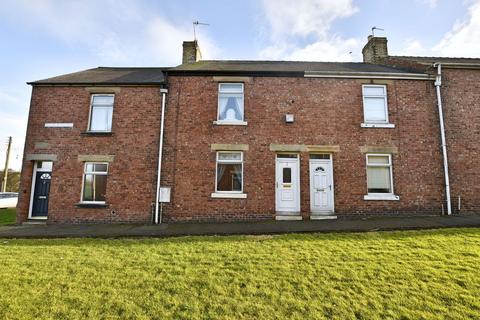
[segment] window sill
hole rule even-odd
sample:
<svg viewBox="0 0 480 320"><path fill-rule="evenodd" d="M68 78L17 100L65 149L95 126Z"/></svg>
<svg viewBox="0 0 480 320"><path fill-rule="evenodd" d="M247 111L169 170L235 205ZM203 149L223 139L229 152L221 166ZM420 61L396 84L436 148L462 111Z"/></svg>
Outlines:
<svg viewBox="0 0 480 320"><path fill-rule="evenodd" d="M369 200L388 201L396 201L400 200L400 197L396 195L390 194L368 194L364 196L364 200Z"/></svg>
<svg viewBox="0 0 480 320"><path fill-rule="evenodd" d="M226 121L216 120L218 121L213 121L213 124L218 125L225 125L242 126L246 126L248 123L244 121Z"/></svg>
<svg viewBox="0 0 480 320"><path fill-rule="evenodd" d="M361 123L361 127L364 128L395 128L395 124L389 123Z"/></svg>
<svg viewBox="0 0 480 320"><path fill-rule="evenodd" d="M105 208L109 206L108 204L104 203L87 203L81 202L79 203L78 203L74 206L81 208Z"/></svg>
<svg viewBox="0 0 480 320"><path fill-rule="evenodd" d="M88 131L84 131L86 132L81 132L81 135L90 136L111 136L114 134L111 132L104 132Z"/></svg>
<svg viewBox="0 0 480 320"><path fill-rule="evenodd" d="M212 193L211 196L213 198L228 198L239 199L243 199L247 198L247 194L243 193L221 193L215 192L217 193Z"/></svg>

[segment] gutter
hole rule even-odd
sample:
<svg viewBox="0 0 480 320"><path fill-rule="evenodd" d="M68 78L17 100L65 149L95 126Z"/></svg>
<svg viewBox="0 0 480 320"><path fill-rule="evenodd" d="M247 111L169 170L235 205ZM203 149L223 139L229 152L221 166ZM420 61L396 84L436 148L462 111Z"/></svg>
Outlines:
<svg viewBox="0 0 480 320"><path fill-rule="evenodd" d="M441 75L442 63L434 63L432 67L437 68L437 74L435 83L437 99L437 103L439 115L440 128L441 136L441 146L442 150L444 171L445 183L445 190L447 205L447 215L452 215L451 204L451 200L449 178L449 174L447 153L447 149L445 133L443 111L441 93Z"/></svg>
<svg viewBox="0 0 480 320"><path fill-rule="evenodd" d="M164 121L166 101L166 97L168 93L168 89L164 88L160 88L160 93L162 94L161 113L161 121L160 130L159 145L158 164L157 173L156 196L155 207L154 224L162 224L162 212L163 206L159 205L160 201L160 191L161 175L162 165L163 145L164 125Z"/></svg>
<svg viewBox="0 0 480 320"><path fill-rule="evenodd" d="M418 80L434 80L434 78L428 74L418 73L403 73L381 72L351 72L313 71L305 71L304 77L309 78L355 78L382 79L395 79Z"/></svg>

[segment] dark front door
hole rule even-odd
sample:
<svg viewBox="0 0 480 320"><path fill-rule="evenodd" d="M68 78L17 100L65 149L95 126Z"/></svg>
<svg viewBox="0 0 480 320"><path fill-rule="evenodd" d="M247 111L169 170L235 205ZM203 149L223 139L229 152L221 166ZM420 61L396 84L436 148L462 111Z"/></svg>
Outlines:
<svg viewBox="0 0 480 320"><path fill-rule="evenodd" d="M37 217L47 217L48 213L48 205L49 195L51 180L51 172L37 172L36 175L33 203L32 210L32 214L31 214L33 218Z"/></svg>

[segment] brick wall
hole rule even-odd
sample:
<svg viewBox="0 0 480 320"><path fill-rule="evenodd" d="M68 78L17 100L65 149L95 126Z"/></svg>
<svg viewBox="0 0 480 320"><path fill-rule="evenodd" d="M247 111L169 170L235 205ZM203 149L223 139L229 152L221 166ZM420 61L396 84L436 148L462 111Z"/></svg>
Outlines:
<svg viewBox="0 0 480 320"><path fill-rule="evenodd" d="M115 98L112 128L113 134L108 136L97 136L82 134L87 128L90 100L90 93L83 87L66 87L52 86L33 88L24 157L29 153L58 154L58 161L54 162L49 203L48 223L107 222L131 222L150 223L152 219L151 209L154 201L158 147L158 139L161 98L158 87L121 87ZM78 155L115 155L114 160L110 163L107 184L106 202L110 205L106 208L79 208L75 206L80 200L82 181L83 163L78 160ZM17 222L27 221L33 166L33 162L24 159L21 181L20 195L17 213ZM70 129L62 128L44 128L45 122L74 122L74 127ZM43 149L36 149L34 144L45 141L48 145L43 144Z"/></svg>
<svg viewBox="0 0 480 320"><path fill-rule="evenodd" d="M444 112L447 147L449 160L452 203L454 212L458 212L458 197L461 197L461 212L480 212L480 206L480 85L480 70L452 69L442 68L442 96Z"/></svg>
<svg viewBox="0 0 480 320"><path fill-rule="evenodd" d="M287 144L340 145L340 152L333 154L335 194L335 210L338 215L363 214L440 214L444 189L437 114L434 89L432 81L417 81L405 80L387 81L390 121L397 126L393 129L360 128L363 116L361 80L275 77L256 77L245 84L245 118L248 126L219 126L213 124L217 113L218 83L211 77L182 77L170 76L170 88L166 119L164 176L161 185L172 187L172 202L164 207L164 216L167 221L212 220L250 220L273 219L275 215L275 152L268 150L271 143ZM248 144L250 149L244 152L244 190L248 199L212 199L211 195L215 187L215 152L210 150L210 145L215 143ZM393 156L394 189L401 201L364 201L363 196L367 193L365 156L360 150L360 146L393 146L398 148L398 153ZM304 217L309 215L309 188L308 153L301 153L301 210ZM287 113L295 114L294 124L285 124L282 117Z"/></svg>

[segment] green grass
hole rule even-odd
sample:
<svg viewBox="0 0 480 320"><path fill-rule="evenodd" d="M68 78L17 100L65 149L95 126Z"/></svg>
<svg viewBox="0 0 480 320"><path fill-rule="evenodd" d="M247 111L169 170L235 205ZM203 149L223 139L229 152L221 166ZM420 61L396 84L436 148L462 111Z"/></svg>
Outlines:
<svg viewBox="0 0 480 320"><path fill-rule="evenodd" d="M322 234L267 236L193 237L161 239L124 239L0 240L0 264L3 274L0 281L0 319L7 319L213 319L453 319L480 318L480 229L446 229L434 231L381 232L349 234Z"/></svg>
<svg viewBox="0 0 480 320"><path fill-rule="evenodd" d="M2 225L6 225L13 224L16 222L16 218L15 215L16 211L15 208L10 208L8 209L0 209L0 226Z"/></svg>

